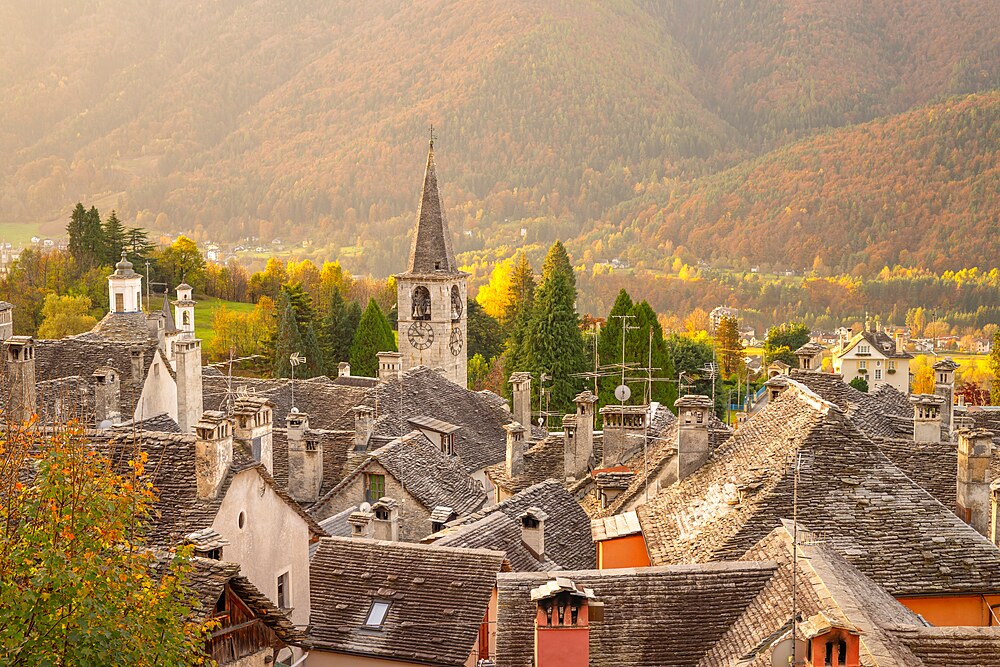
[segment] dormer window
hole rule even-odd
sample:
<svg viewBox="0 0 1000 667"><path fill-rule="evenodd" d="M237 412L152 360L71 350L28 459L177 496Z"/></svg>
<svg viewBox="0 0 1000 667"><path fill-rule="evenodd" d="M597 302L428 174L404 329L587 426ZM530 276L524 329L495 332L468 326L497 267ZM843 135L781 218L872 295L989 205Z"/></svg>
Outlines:
<svg viewBox="0 0 1000 667"><path fill-rule="evenodd" d="M869 345L859 344L858 349L858 355L866 355L870 354L871 350Z"/></svg>
<svg viewBox="0 0 1000 667"><path fill-rule="evenodd" d="M389 601L381 601L377 600L372 603L365 621L365 627L372 629L381 629L391 605Z"/></svg>

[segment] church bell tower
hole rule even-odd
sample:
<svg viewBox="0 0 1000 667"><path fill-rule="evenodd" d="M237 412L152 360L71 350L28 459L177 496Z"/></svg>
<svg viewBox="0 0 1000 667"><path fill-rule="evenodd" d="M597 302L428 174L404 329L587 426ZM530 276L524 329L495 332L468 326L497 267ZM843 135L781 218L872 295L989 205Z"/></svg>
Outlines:
<svg viewBox="0 0 1000 667"><path fill-rule="evenodd" d="M458 269L447 224L443 212L437 183L432 131L416 228L406 273L396 274L399 342L403 371L421 365L434 369L441 368L448 379L464 387L467 383L467 358L466 345L467 323L467 274Z"/></svg>

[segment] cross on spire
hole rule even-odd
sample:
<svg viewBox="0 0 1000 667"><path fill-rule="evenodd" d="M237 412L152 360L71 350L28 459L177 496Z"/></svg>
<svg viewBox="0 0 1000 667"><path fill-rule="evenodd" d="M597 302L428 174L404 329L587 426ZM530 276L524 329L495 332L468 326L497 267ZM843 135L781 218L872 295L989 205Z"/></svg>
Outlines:
<svg viewBox="0 0 1000 667"><path fill-rule="evenodd" d="M429 124L429 143L431 150L433 147L434 141L436 137L433 124Z"/></svg>

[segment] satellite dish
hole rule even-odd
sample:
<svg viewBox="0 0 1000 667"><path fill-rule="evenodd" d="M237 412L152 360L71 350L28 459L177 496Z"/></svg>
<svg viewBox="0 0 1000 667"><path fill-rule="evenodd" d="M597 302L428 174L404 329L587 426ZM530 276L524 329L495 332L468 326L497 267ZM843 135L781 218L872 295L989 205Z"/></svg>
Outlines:
<svg viewBox="0 0 1000 667"><path fill-rule="evenodd" d="M542 426L544 422L544 418L540 416L537 421L538 425L541 426Z"/></svg>
<svg viewBox="0 0 1000 667"><path fill-rule="evenodd" d="M299 413L299 409L296 407L292 407L290 410L291 413L295 414Z"/></svg>
<svg viewBox="0 0 1000 667"><path fill-rule="evenodd" d="M772 667L788 667L792 665L793 651L793 641L797 648L794 655L797 659L806 657L807 650L807 644L804 640L798 639L794 640L790 637L787 637L776 644L772 650L771 661Z"/></svg>
<svg viewBox="0 0 1000 667"><path fill-rule="evenodd" d="M367 502L365 502L360 505L359 510L359 511L364 512L370 512L371 510L371 504Z"/></svg>
<svg viewBox="0 0 1000 667"><path fill-rule="evenodd" d="M110 428L114 424L110 419L106 419L101 421L98 425L98 429L103 430Z"/></svg>
<svg viewBox="0 0 1000 667"><path fill-rule="evenodd" d="M631 391L627 385L622 384L622 385L617 386L614 393L616 398L621 402L627 401L631 395Z"/></svg>

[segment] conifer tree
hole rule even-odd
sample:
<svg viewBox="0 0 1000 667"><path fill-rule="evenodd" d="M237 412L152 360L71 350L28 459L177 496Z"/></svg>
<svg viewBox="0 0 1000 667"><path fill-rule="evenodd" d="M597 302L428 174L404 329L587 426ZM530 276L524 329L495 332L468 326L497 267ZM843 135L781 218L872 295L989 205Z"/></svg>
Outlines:
<svg viewBox="0 0 1000 667"><path fill-rule="evenodd" d="M81 265L88 269L100 265L105 245L103 227L99 212L96 207L92 207L86 214L81 231Z"/></svg>
<svg viewBox="0 0 1000 667"><path fill-rule="evenodd" d="M373 377L377 376L378 366L377 353L384 351L396 351L395 337L387 320L375 300L371 297L362 315L355 334L350 350L350 362L352 370L352 374Z"/></svg>
<svg viewBox="0 0 1000 667"><path fill-rule="evenodd" d="M79 201L71 214L70 221L67 226L68 242L68 250L78 264L82 265L86 259L86 254L84 249L83 240L84 229L87 221L87 211Z"/></svg>
<svg viewBox="0 0 1000 667"><path fill-rule="evenodd" d="M565 275L575 294L576 284L576 280L571 261L565 248L561 241L557 241L550 247L543 264L543 276L552 275L558 273Z"/></svg>
<svg viewBox="0 0 1000 667"><path fill-rule="evenodd" d="M129 227L125 234L125 247L128 251L128 255L133 264L137 266L144 264L146 261L151 259L156 248L149 240L148 233L145 229L136 227Z"/></svg>
<svg viewBox="0 0 1000 667"><path fill-rule="evenodd" d="M624 287L619 293L604 325L601 330L598 341L598 354L601 365L609 365L621 362L622 350L622 336L623 320L621 316L631 314L634 303ZM601 378L599 396L601 405L617 402L614 398L614 390L620 382L620 375ZM628 332L634 335L636 332Z"/></svg>
<svg viewBox="0 0 1000 667"><path fill-rule="evenodd" d="M643 300L632 307L629 313L634 316L628 323L636 328L626 339L626 359L638 362L639 367L646 367L649 363L653 369L651 375L653 379L667 380L651 383L651 394L646 399L658 402L672 409L677 396L676 384L669 381L675 379L674 365L662 329L655 312L647 301ZM637 372L635 376L644 376L645 372ZM638 387L633 387L634 396Z"/></svg>
<svg viewBox="0 0 1000 667"><path fill-rule="evenodd" d="M362 310L358 301L351 301L346 305L343 317L339 321L335 330L334 338L336 345L335 350L336 358L340 361L349 361L350 357L350 350L358 327L362 316Z"/></svg>
<svg viewBox="0 0 1000 667"><path fill-rule="evenodd" d="M319 332L319 339L323 354L323 364L326 374L334 377L338 372L339 363L347 358L339 358L337 353L340 347L336 338L341 319L345 317L346 307L339 289L330 289L327 306L320 323Z"/></svg>
<svg viewBox="0 0 1000 667"><path fill-rule="evenodd" d="M576 290L566 271L569 261L562 262L560 256L565 254L565 250L559 242L552 246L546 259L542 282L535 294L532 316L529 323L525 343L527 357L531 371L539 375L544 373L552 377L551 384L545 383L550 392L549 411L569 410L572 400L583 384L581 380L571 376L586 370L586 358L582 333L579 328L579 319L575 310Z"/></svg>
<svg viewBox="0 0 1000 667"><path fill-rule="evenodd" d="M278 319L274 348L275 352L273 371L274 377L292 377L290 357L294 352L302 353L303 343L301 334L296 318L295 310L287 292L283 290L279 292L276 312Z"/></svg>
<svg viewBox="0 0 1000 667"><path fill-rule="evenodd" d="M126 248L127 238L127 233L124 226L116 215L116 211L113 210L104 222L102 226L102 248L100 262L103 265L113 265L119 260L123 248ZM135 264L137 258L130 256L130 260Z"/></svg>
<svg viewBox="0 0 1000 667"><path fill-rule="evenodd" d="M721 364L721 372L724 377L729 377L734 374L741 371L743 364L743 346L739 334L738 319L731 317L722 317L718 326L715 336L718 353Z"/></svg>

